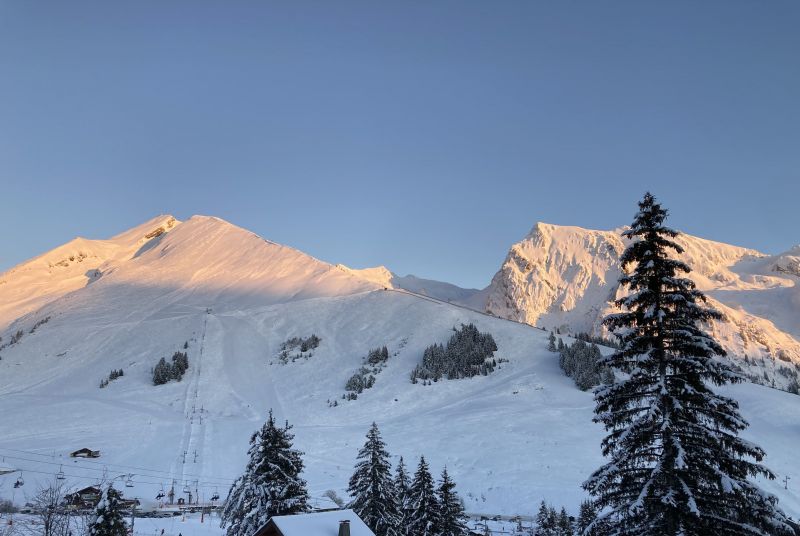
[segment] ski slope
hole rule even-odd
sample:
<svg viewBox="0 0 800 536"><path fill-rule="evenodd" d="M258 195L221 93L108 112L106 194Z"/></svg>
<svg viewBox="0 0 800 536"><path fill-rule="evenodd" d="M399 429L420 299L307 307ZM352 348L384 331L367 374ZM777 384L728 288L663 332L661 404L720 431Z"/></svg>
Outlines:
<svg viewBox="0 0 800 536"><path fill-rule="evenodd" d="M134 256L107 261L101 275L17 318L2 334L24 327L23 339L0 352L0 465L21 469L26 485L13 489L18 472L0 476L0 496L19 501L62 469L72 487L94 484L100 477L117 478L126 495L139 497L145 507L155 506L156 493L174 483L179 498L185 485L205 502L216 492L223 497L244 466L249 436L262 424L269 409L295 426L296 446L305 452L306 478L316 502L329 489L343 497L355 459L371 421L377 421L395 461L401 454L412 469L423 453L437 474L446 464L470 512L532 515L542 499L575 512L584 496L579 484L602 463L599 445L604 431L592 422L593 396L578 390L559 370L556 355L547 351L547 332L408 293L388 291L374 281L265 240L216 218L197 217L180 224L135 249ZM766 448L768 465L780 476L792 476L788 490L777 480L762 485L780 497L783 509L800 518L800 496L792 489L800 477L793 448L800 436L800 397L747 383L724 389L741 402L743 415L753 424L744 435ZM471 321L498 342L497 357L508 359L490 376L439 382L429 386L410 384L409 375L427 345L448 340L453 327ZM369 350L387 344L391 357L374 385L353 401L341 400L346 380L358 369ZM158 360L182 348L187 341L190 367L182 381L153 387L150 372ZM276 357L284 340L314 333L323 340L312 356L282 365ZM74 460L67 453L82 447L102 450L99 460ZM119 367L125 375L100 390L100 380ZM30 334L38 318L51 318ZM121 484L130 476L132 488Z"/></svg>

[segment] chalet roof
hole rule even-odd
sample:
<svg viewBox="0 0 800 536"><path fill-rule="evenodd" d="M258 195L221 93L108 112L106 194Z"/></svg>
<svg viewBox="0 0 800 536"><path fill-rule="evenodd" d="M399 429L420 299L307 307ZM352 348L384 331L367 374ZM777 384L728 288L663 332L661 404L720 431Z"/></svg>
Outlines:
<svg viewBox="0 0 800 536"><path fill-rule="evenodd" d="M376 536L351 509L325 512L280 516L273 516L268 523L274 523L283 536L338 536L339 526L340 521L350 520L350 536Z"/></svg>

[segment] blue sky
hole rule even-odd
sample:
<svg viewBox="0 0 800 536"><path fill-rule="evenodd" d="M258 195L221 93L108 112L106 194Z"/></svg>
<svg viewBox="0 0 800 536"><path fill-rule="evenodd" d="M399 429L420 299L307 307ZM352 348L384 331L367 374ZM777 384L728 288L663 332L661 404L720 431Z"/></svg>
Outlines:
<svg viewBox="0 0 800 536"><path fill-rule="evenodd" d="M215 215L328 261L359 267L384 264L393 270L478 287L486 286L510 246L539 221L606 229L629 223L642 192L651 189L672 212L671 225L693 234L777 253L800 242L800 3L788 1L652 2L146 2L30 2L0 0L0 227L0 271L79 235L94 238L107 237L161 213Z"/></svg>

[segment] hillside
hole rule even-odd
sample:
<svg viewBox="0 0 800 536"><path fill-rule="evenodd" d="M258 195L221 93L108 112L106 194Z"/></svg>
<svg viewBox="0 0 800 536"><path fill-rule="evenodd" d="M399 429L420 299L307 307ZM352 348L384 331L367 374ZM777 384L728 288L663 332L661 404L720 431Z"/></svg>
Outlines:
<svg viewBox="0 0 800 536"><path fill-rule="evenodd" d="M39 308L26 304L2 332L5 341L19 328L24 337L0 352L1 464L21 470L27 485L14 491L12 485L19 473L0 476L0 496L18 499L62 468L72 486L91 484L103 475L132 474L126 493L152 505L157 492L175 479L178 497L185 483L207 500L215 491L224 497L230 483L243 468L249 435L263 422L268 409L295 425L296 445L305 451L306 477L315 499L331 488L343 496L357 451L371 421L377 420L395 460L402 454L411 466L424 453L437 473L446 464L471 512L532 514L542 498L575 511L584 496L579 484L601 463L599 444L603 431L592 422L593 400L560 372L556 355L547 351L546 331L392 289L370 279L261 238L217 218L194 217L149 240L137 229L125 238L130 247L89 265L100 277L43 280ZM781 477L797 469L793 448L800 431L800 397L749 384L724 389L741 402L743 414L753 425L745 434L768 451L767 464ZM497 357L506 359L492 375L414 385L408 377L428 344L447 341L454 326L469 322L492 334L498 345ZM361 366L368 350L387 344L391 356L373 386L351 401L342 400L347 379ZM158 360L184 348L185 342L190 366L182 381L153 387L151 370ZM322 338L318 348L284 365L279 357L282 344L291 338L313 335ZM800 495L776 481L763 484L795 518L800 515ZM23 285L18 267L2 276L0 300ZM84 446L102 451L101 459L75 462L67 453ZM113 369L124 369L124 375L101 390L98 384ZM50 320L29 332L42 318Z"/></svg>
<svg viewBox="0 0 800 536"><path fill-rule="evenodd" d="M798 247L781 255L771 256L755 251L683 234L676 240L685 250L684 260L694 269L691 276L701 290L708 294L711 304L722 312L725 318L711 326L711 330L728 352L731 360L755 381L787 389L796 382L800 368L800 320L796 312L800 307L800 252ZM620 230L602 231L538 223L524 239L512 246L504 262L488 287L482 309L494 315L565 333L586 332L597 335L607 335L601 324L603 317L613 309L613 300L621 295L617 282L620 274L619 259L626 246Z"/></svg>

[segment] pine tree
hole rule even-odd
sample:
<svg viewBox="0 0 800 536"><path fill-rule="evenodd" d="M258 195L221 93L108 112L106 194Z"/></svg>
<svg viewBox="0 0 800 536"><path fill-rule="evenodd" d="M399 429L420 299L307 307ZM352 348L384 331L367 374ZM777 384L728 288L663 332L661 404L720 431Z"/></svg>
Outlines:
<svg viewBox="0 0 800 536"><path fill-rule="evenodd" d="M641 202L632 227L622 234L633 241L620 258L624 273L619 283L631 293L615 302L624 311L607 316L604 324L621 339L621 349L600 362L625 374L627 379L596 389L596 421L604 424L608 432L601 449L611 460L592 475L583 486L592 494L611 535L779 535L788 529L785 516L777 507L777 499L765 493L747 479L753 476L775 477L771 472L757 463L764 457L764 450L739 438L737 434L747 426L734 400L715 394L709 386L742 381L724 362L713 358L726 354L719 344L701 329L701 323L722 317L719 312L705 306L706 298L685 275L691 268L670 256L684 251L673 239L679 234L663 225L668 212L648 193Z"/></svg>
<svg viewBox="0 0 800 536"><path fill-rule="evenodd" d="M599 534L598 532L590 528L594 522L597 514L592 502L588 500L581 502L579 514L576 524L577 531L579 535L592 536Z"/></svg>
<svg viewBox="0 0 800 536"><path fill-rule="evenodd" d="M374 421L367 435L367 441L358 454L354 473L350 479L348 491L353 498L348 507L352 509L377 536L398 536L401 517L398 507L394 483L391 473L391 467L386 446L381 437L377 426Z"/></svg>
<svg viewBox="0 0 800 536"><path fill-rule="evenodd" d="M399 528L399 532L402 536L408 534L408 529L412 515L410 484L403 458L400 457L397 467L394 480L395 496L397 510L400 515Z"/></svg>
<svg viewBox="0 0 800 536"><path fill-rule="evenodd" d="M554 510L547 505L543 499L535 518L536 527L535 536L557 536L557 516Z"/></svg>
<svg viewBox="0 0 800 536"><path fill-rule="evenodd" d="M437 498L439 507L438 511L437 534L440 536L461 536L467 534L466 517L462 503L455 490L455 483L450 479L446 467L442 473L441 480L438 489L438 494Z"/></svg>
<svg viewBox="0 0 800 536"><path fill-rule="evenodd" d="M552 352L556 352L557 350L556 341L554 333L551 331L549 336L548 345L548 351Z"/></svg>
<svg viewBox="0 0 800 536"><path fill-rule="evenodd" d="M572 522L570 521L569 516L565 508L566 507L562 507L560 512L558 516L557 527L557 534L560 536L573 536Z"/></svg>
<svg viewBox="0 0 800 536"><path fill-rule="evenodd" d="M162 357L154 368L153 371L153 385L161 385L169 382L172 378L172 369L170 365L166 362L165 358Z"/></svg>
<svg viewBox="0 0 800 536"><path fill-rule="evenodd" d="M306 482L299 476L303 469L302 452L292 448L291 426L287 423L282 427L277 427L271 409L267 421L250 439L249 458L244 474L237 479L232 486L223 507L221 518L223 527L227 526L226 536L251 536L273 516L301 513L307 511L308 494L306 488Z"/></svg>
<svg viewBox="0 0 800 536"><path fill-rule="evenodd" d="M411 506L412 510L408 534L412 536L434 536L436 532L439 506L435 495L434 482L425 459L422 455L411 486Z"/></svg>
<svg viewBox="0 0 800 536"><path fill-rule="evenodd" d="M88 532L88 536L127 536L127 528L125 520L119 504L120 497L120 493L109 484L102 492L101 498L96 508L89 525Z"/></svg>

